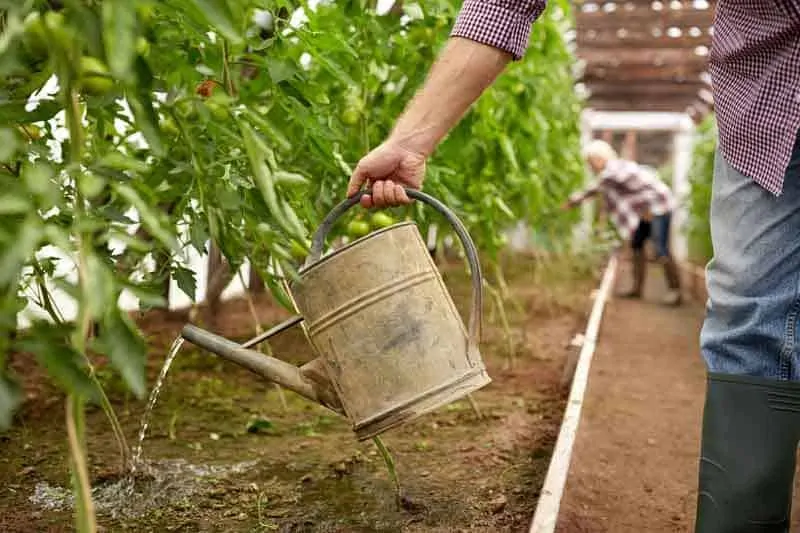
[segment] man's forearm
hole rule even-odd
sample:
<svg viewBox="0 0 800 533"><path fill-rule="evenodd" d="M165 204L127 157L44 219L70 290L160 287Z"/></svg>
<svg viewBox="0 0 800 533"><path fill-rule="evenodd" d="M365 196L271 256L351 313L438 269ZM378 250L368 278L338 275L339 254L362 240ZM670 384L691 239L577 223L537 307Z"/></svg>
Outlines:
<svg viewBox="0 0 800 533"><path fill-rule="evenodd" d="M405 111L398 120L390 136L390 140L416 152L430 155L442 139L459 121L471 105L505 68L512 58L511 53L464 38L454 37L449 39L439 57L431 69L425 83L408 105Z"/></svg>

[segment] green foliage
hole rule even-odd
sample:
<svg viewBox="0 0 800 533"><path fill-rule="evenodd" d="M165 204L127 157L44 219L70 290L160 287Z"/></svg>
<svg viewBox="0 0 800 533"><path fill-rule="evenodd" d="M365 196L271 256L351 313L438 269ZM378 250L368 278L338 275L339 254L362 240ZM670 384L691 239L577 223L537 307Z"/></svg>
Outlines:
<svg viewBox="0 0 800 533"><path fill-rule="evenodd" d="M297 6L285 0L143 0L69 1L56 13L45 1L0 2L6 10L0 42L0 176L0 289L0 340L6 348L31 349L67 392L93 398L89 354L104 354L134 393L144 395L144 341L117 304L122 290L131 291L145 305L164 305L163 282L171 276L194 299L196 282L182 257L190 247L204 252L209 239L218 245L234 270L248 259L282 303L278 275L290 275L318 222L344 195L350 166L384 138L425 75L454 22L460 2L445 0L403 6L404 18L395 13L379 15L364 2L346 1L305 9L306 24L292 28L287 19ZM445 141L431 162L426 188L460 214L485 256L494 257L502 246L501 231L520 219L545 227L550 235L565 234L577 214L552 215L554 207L583 181L577 118L582 105L572 90L572 56L561 36L571 23L569 2L555 0L534 28L527 57L512 65ZM51 320L35 322L31 332L48 342L11 341L17 311L32 293ZM76 300L77 322L64 325L49 293L55 286ZM0 423L7 423L17 395L10 379L0 380ZM423 230L437 216L416 205L411 214ZM40 90L55 75L59 87L50 94ZM43 250L56 248L70 259L51 259ZM86 339L93 323L98 327L96 338ZM347 232L343 222L333 236Z"/></svg>
<svg viewBox="0 0 800 533"><path fill-rule="evenodd" d="M713 251L710 234L709 219L715 150L717 139L717 131L714 115L709 115L698 128L694 147L690 177L691 190L689 200L689 249L690 259L697 264L704 264L712 257Z"/></svg>

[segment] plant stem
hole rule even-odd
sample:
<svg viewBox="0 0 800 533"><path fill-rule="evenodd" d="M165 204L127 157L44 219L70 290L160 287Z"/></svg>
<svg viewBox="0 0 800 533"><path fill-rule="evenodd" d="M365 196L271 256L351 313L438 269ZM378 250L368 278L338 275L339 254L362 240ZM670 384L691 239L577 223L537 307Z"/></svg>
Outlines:
<svg viewBox="0 0 800 533"><path fill-rule="evenodd" d="M500 264L499 262L495 262L493 266L494 268L495 279L504 302L510 302L518 313L523 313L524 310L518 299L514 297L509 288Z"/></svg>
<svg viewBox="0 0 800 533"><path fill-rule="evenodd" d="M476 400L474 398L472 394L468 394L467 399L473 411L478 419L481 420L483 419L483 415Z"/></svg>
<svg viewBox="0 0 800 533"><path fill-rule="evenodd" d="M55 323L60 324L64 323L63 315L57 307L49 291L46 286L45 274L38 261L33 260L33 265L36 275L37 284L41 298L42 307L49 315Z"/></svg>
<svg viewBox="0 0 800 533"><path fill-rule="evenodd" d="M223 39L222 41L223 69L223 81L227 94L232 97L236 97L236 88L233 82L230 70L229 48L227 40Z"/></svg>
<svg viewBox="0 0 800 533"><path fill-rule="evenodd" d="M119 448L123 470L127 468L130 458L130 449L117 416L101 384L97 378L95 370L89 359L87 352L87 341L91 328L92 318L88 308L83 304L79 311L79 324L78 329L73 337L73 345L77 351L83 355L88 366L90 377L97 387L99 394L100 404L109 421ZM83 144L83 131L81 123L79 100L79 96L74 87L68 90L68 106L66 106L66 120L70 137L70 163L78 169L82 160ZM78 265L79 283L85 299L89 288L87 283L88 275L87 263L91 243L83 233L79 231L76 235L78 246ZM78 187L76 178L75 201L75 209L76 217L79 221L85 214L85 203Z"/></svg>
<svg viewBox="0 0 800 533"><path fill-rule="evenodd" d="M485 286L496 303L498 312L505 337L508 343L508 368L514 368L515 359L514 354L514 346L511 329L508 321L503 302L503 300L499 292L487 282L485 282Z"/></svg>
<svg viewBox="0 0 800 533"><path fill-rule="evenodd" d="M383 459L396 490L396 500L399 508L401 504L402 494L402 490L397 473L395 464L392 456L379 436L372 437L372 439L379 451Z"/></svg>
<svg viewBox="0 0 800 533"><path fill-rule="evenodd" d="M70 460L75 496L75 512L76 528L79 533L95 533L97 529L88 471L84 438L83 410L84 406L82 398L72 395L68 395L66 405L66 422L70 454Z"/></svg>
<svg viewBox="0 0 800 533"><path fill-rule="evenodd" d="M130 461L130 450L120 423L105 391L98 379L94 368L85 353L81 352L88 367L89 373L89 377L97 388L101 407L108 418L118 446L122 462L122 468L125 469ZM39 290L42 295L42 306L51 318L57 324L64 324L63 317L55 306L51 295L44 282L44 274L38 262L34 262L34 268L37 274L37 282Z"/></svg>
<svg viewBox="0 0 800 533"><path fill-rule="evenodd" d="M241 282L245 288L245 296L253 321L255 327L256 335L260 335L263 331L252 297L240 269L237 274ZM279 384L273 383L274 387L278 393L282 408L284 413L288 412L288 406L283 389ZM267 341L258 344L258 351L265 352L263 348L266 344L268 350L271 352ZM269 353L265 355L272 355Z"/></svg>

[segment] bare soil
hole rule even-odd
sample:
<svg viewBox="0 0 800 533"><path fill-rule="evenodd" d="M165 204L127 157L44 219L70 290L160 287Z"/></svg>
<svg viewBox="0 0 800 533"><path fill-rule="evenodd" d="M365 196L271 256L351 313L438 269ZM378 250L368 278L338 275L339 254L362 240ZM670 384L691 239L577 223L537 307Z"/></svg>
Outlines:
<svg viewBox="0 0 800 533"><path fill-rule="evenodd" d="M596 285L601 262L543 267L517 257L505 268L510 292L520 306L507 305L510 330L504 330L487 294L483 355L493 382L474 395L485 416L479 420L463 400L382 435L395 460L405 496L404 505L398 505L390 477L372 441L358 444L346 420L287 391L284 411L276 388L246 371L187 345L177 358L155 410L143 451L156 472L181 471L159 486L149 507L132 500L114 509L98 507L98 518L102 531L405 532L527 532L558 429L566 395L560 384L571 338L584 328L591 289ZM72 513L68 506L48 506L42 487L69 488L63 394L47 381L30 354L15 354L11 364L25 386L26 400L11 431L0 436L0 532L72 531ZM96 406L88 408L86 424L91 474L95 487L108 487L120 477L119 455L106 418ZM148 382L152 387L168 347L188 319L187 313L158 311L137 318L149 342ZM196 321L214 331L240 341L256 334L253 319L246 300L231 300L213 314L205 310ZM130 443L134 447L145 400L127 394L114 374L102 365L99 371ZM466 310L470 285L459 264L445 268L446 280L460 309ZM295 362L306 360L301 340L287 335L270 344L275 354ZM266 327L286 316L264 295L254 302L261 324ZM515 365L509 369L509 349L513 352ZM146 492L146 479L136 488Z"/></svg>
<svg viewBox="0 0 800 533"><path fill-rule="evenodd" d="M699 351L699 334L704 315L704 300L693 300L678 309L660 307L657 301L665 287L660 270L653 267L648 274L647 298L642 301L614 300L608 304L591 370L582 414L556 533L692 533L694 529L702 415L705 390L705 366ZM795 503L791 531L800 531L800 475L795 476ZM617 284L627 286L630 274L625 263Z"/></svg>
<svg viewBox="0 0 800 533"><path fill-rule="evenodd" d="M703 315L701 302L688 302L680 308L664 308L657 301L664 289L660 270L653 268L649 273L647 296L643 301L613 300L608 304L591 369L583 410L557 529L558 533L632 533L691 532L694 520L697 476L705 371L699 352L698 337ZM630 274L626 264L618 279L618 285L628 286Z"/></svg>

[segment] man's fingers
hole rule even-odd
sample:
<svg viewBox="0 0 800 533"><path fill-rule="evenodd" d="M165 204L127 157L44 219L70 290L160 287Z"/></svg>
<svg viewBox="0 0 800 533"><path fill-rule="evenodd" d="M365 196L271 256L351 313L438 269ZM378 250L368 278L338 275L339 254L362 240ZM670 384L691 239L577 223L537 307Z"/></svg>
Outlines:
<svg viewBox="0 0 800 533"><path fill-rule="evenodd" d="M350 197L357 193L361 188L364 183L368 177L367 173L364 170L359 162L350 179L348 186L347 192L347 196Z"/></svg>
<svg viewBox="0 0 800 533"><path fill-rule="evenodd" d="M396 197L399 204L410 204L412 201L407 194L404 187L398 184L396 187Z"/></svg>
<svg viewBox="0 0 800 533"><path fill-rule="evenodd" d="M372 197L373 205L377 207L382 207L386 204L385 190L386 186L386 182L382 180L378 180L372 184Z"/></svg>
<svg viewBox="0 0 800 533"><path fill-rule="evenodd" d="M398 201L397 194L398 185L391 180L387 180L384 187L385 205L390 206L394 206L398 205Z"/></svg>

